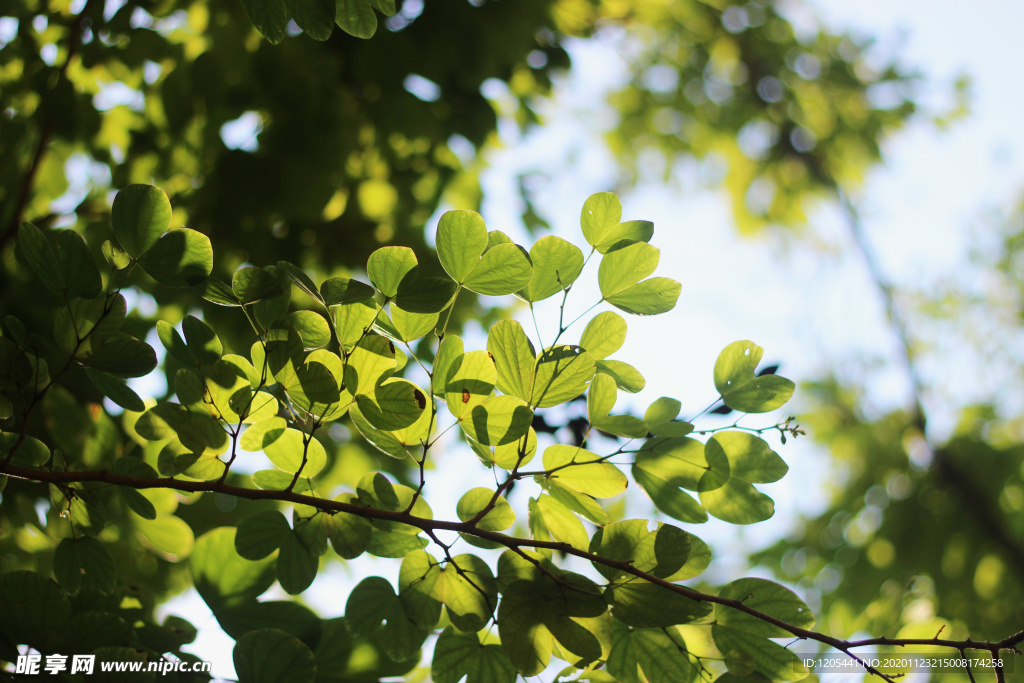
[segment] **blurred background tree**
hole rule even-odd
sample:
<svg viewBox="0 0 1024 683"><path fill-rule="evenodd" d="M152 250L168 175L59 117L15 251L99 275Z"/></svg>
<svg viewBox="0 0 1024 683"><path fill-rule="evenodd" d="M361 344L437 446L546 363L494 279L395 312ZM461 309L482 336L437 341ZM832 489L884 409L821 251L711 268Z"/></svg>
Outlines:
<svg viewBox="0 0 1024 683"><path fill-rule="evenodd" d="M655 168L668 180L680 159L705 159L724 186L737 227L746 234L780 227L814 239L805 222L815 202L842 202L881 158L881 142L915 116L915 74L893 58L880 61L863 39L793 22L782 3L617 0L399 1L391 18L377 12L377 32L369 40L304 21L264 29L275 45L251 26L253 2L10 0L0 12L0 175L1 313L22 321L30 329L49 329L54 299L37 289L12 240L20 221L79 232L97 257L109 233L111 192L132 182L156 183L171 195L175 222L208 234L216 246L214 276L224 280L239 266L289 260L324 276L357 273L375 248L395 241L428 251L427 238L440 207L478 208L485 198L479 182L504 117L526 132L537 126L554 80L571 68L567 44L612 36L621 46L630 77L610 95L618 116L607 137L626 187ZM828 510L805 524L805 532L753 557L760 566L820 592L834 633L880 632L946 618L975 637L1001 637L1024 621L1020 606L1022 514L1021 425L980 408L967 413L954 439L929 443L920 395L902 412L871 418L858 409L858 387L825 379L817 383L810 432L850 469ZM68 375L31 428L71 447L114 453L126 440L120 422L92 408L102 397L83 377ZM881 275L876 282L893 306L894 326L901 333L925 320L957 326L949 302L988 311L996 304L953 290L938 303L929 293L904 306ZM131 316L132 333L143 339L160 319L177 323L196 299L136 274L134 289L141 305ZM135 568L152 606L188 586L188 576L140 543L117 561ZM32 542L12 531L0 537L0 571L47 567L56 542ZM4 493L0 523L8 530L37 526L38 487L11 483ZM1004 246L981 257L978 268L998 271L1021 290L1020 231L1008 230ZM345 482L371 455L343 431L331 434L334 483ZM209 501L179 511L195 535L232 517ZM223 309L205 304L202 312L234 348L249 348L252 332L237 323L229 330ZM527 182L520 184L524 223L529 230L546 227ZM455 324L492 315L464 301ZM962 113L965 82L944 117ZM847 220L856 229L857 212L847 199ZM922 445L932 455L914 460ZM823 571L835 580L813 582ZM915 363L911 338L906 360Z"/></svg>

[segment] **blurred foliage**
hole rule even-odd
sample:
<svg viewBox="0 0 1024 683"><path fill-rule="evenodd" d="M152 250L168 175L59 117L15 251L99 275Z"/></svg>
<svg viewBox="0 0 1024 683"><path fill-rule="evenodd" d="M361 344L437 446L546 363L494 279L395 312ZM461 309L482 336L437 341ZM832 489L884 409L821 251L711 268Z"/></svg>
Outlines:
<svg viewBox="0 0 1024 683"><path fill-rule="evenodd" d="M651 2L634 7L612 2L635 32L623 40L630 53L630 83L612 98L622 118L608 139L633 179L660 166L664 182L677 172L677 162L688 157L715 161L724 179L739 230L752 233L768 224L803 227L809 200L834 197L836 186L851 189L881 157L880 143L916 112L912 96L916 75L898 66L895 58L881 58L870 41L850 35L834 35L817 25L808 8L800 3L777 3L755 0L744 4L723 2Z"/></svg>
<svg viewBox="0 0 1024 683"><path fill-rule="evenodd" d="M914 334L924 341L914 345L913 363L930 368L936 385L924 387L931 405L954 405L988 392L989 401L960 409L958 421L948 438L937 445L924 437L925 415L906 410L866 415L863 391L835 378L809 387L816 410L803 416L809 433L828 450L840 469L826 510L804 521L797 533L751 558L778 576L820 596L821 622L838 631L930 638L943 627L943 637L985 639L1020 630L1024 617L1024 424L1020 415L1022 370L1022 255L1024 213L1019 210L989 222L961 276L948 278L930 290L897 292ZM965 672L948 672L931 676L936 681L967 681ZM973 380L968 387L941 386L964 371ZM943 365L959 371L950 375L935 370Z"/></svg>

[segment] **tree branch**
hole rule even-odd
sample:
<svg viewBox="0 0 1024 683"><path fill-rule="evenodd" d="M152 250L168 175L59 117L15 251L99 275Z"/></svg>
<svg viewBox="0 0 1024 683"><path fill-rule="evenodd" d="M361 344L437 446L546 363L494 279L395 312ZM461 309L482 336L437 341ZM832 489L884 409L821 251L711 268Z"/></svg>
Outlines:
<svg viewBox="0 0 1024 683"><path fill-rule="evenodd" d="M246 499L285 502L309 506L329 514L346 513L365 518L402 523L421 529L434 539L437 530L453 531L492 541L521 554L524 548L542 548L556 550L621 571L696 601L721 605L744 613L780 628L800 639L812 640L837 649L856 659L853 649L878 645L900 646L919 645L989 652L995 659L1003 649L1019 652L1016 646L1024 641L1024 630L999 641L952 640L935 638L927 639L895 639L883 637L859 640L844 640L797 626L745 604L745 600L727 598L705 593L683 585L670 582L634 567L632 562L615 560L572 547L567 543L526 539L481 529L467 522L455 522L417 517L406 511L389 511L286 491L252 489L228 484L218 481L188 481L171 478L146 478L127 476L104 470L67 472L52 472L9 464L0 465L0 473L17 479L50 484L68 484L93 482L132 487L136 489L162 488L194 493L220 493ZM869 672L884 678L884 674L863 663Z"/></svg>

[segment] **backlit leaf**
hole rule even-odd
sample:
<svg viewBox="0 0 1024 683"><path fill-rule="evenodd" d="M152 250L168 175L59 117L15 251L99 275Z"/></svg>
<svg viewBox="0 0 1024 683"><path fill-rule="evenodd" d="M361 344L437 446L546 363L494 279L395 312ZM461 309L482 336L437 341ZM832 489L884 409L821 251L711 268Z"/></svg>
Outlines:
<svg viewBox="0 0 1024 683"><path fill-rule="evenodd" d="M367 273L374 286L386 297L390 299L395 297L403 280L417 267L418 261L413 251L407 247L388 246L378 249L371 254L367 263Z"/></svg>
<svg viewBox="0 0 1024 683"><path fill-rule="evenodd" d="M150 185L134 184L121 189L115 197L112 208L111 219L114 233L124 250L134 258L138 258L148 251L170 227L172 209L167 195L159 188Z"/></svg>
<svg viewBox="0 0 1024 683"><path fill-rule="evenodd" d="M464 210L448 211L440 217L436 234L436 246L439 259L443 268L456 283L463 283L481 257L487 244L487 230L482 217L476 212Z"/></svg>
<svg viewBox="0 0 1024 683"><path fill-rule="evenodd" d="M213 250L209 239L206 235L187 228L180 228L166 233L149 249L139 258L139 264L149 275L162 284L172 287L185 287L200 284L209 276L213 265Z"/></svg>
<svg viewBox="0 0 1024 683"><path fill-rule="evenodd" d="M755 376L755 369L763 354L763 348L749 341L737 341L726 347L721 353L716 361L714 372L715 389L721 394L726 405L735 410L750 413L762 413L777 409L787 402L792 395L795 386L791 380L775 375Z"/></svg>
<svg viewBox="0 0 1024 683"><path fill-rule="evenodd" d="M571 400L585 391L596 370L596 364L591 355L579 347L567 346L557 346L544 350L537 359L534 370L531 392L529 402L532 406L541 408L554 406Z"/></svg>
<svg viewBox="0 0 1024 683"><path fill-rule="evenodd" d="M312 683L316 680L317 668L313 654L307 645L292 635L274 628L268 628L250 631L241 636L236 643L233 652L233 661L239 680L248 683Z"/></svg>
<svg viewBox="0 0 1024 683"><path fill-rule="evenodd" d="M500 244L485 252L462 283L465 288L480 294L495 296L510 294L518 291L530 282L533 272L529 257L523 248L514 244Z"/></svg>
<svg viewBox="0 0 1024 683"><path fill-rule="evenodd" d="M581 213L581 228L586 241L594 247L603 242L608 235L617 227L621 218L622 210L621 203L613 193L607 192L593 194L585 201Z"/></svg>
<svg viewBox="0 0 1024 683"><path fill-rule="evenodd" d="M583 254L578 247L556 236L550 235L539 239L530 250L530 258L533 268L533 274L529 284L516 294L527 302L538 302L566 289L575 282L583 268L584 262Z"/></svg>
<svg viewBox="0 0 1024 683"><path fill-rule="evenodd" d="M493 396L463 414L459 421L467 435L485 447L499 446L513 443L526 434L530 427L533 417L533 410L522 400L514 396Z"/></svg>

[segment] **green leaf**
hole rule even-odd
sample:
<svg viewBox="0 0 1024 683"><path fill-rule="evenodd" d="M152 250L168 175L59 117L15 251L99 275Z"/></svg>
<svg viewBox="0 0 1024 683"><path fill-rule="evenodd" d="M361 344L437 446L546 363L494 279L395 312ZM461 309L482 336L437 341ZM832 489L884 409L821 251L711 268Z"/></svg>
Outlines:
<svg viewBox="0 0 1024 683"><path fill-rule="evenodd" d="M413 250L407 247L388 246L378 249L371 254L367 263L367 274L374 285L386 298L391 299L395 297L402 283L419 264Z"/></svg>
<svg viewBox="0 0 1024 683"><path fill-rule="evenodd" d="M774 503L771 498L755 489L752 483L770 483L781 479L788 470L788 466L768 445L765 441L749 433L728 431L715 434L707 443L704 450L708 469L700 478L698 486L702 506L713 516L734 524L750 524L770 518L774 513Z"/></svg>
<svg viewBox="0 0 1024 683"><path fill-rule="evenodd" d="M613 620L612 629L612 643L606 666L609 673L620 683L640 683L638 672L638 662L636 656L636 652L633 642L634 629L628 627L617 620Z"/></svg>
<svg viewBox="0 0 1024 683"><path fill-rule="evenodd" d="M188 315L182 321L182 328L188 348L197 362L201 365L209 365L220 359L223 354L223 345L212 328L202 321L194 316Z"/></svg>
<svg viewBox="0 0 1024 683"><path fill-rule="evenodd" d="M276 470L260 470L252 474L252 480L254 485L261 489L278 491L289 490L295 493L303 493L317 490L314 482L303 478L295 479L294 474Z"/></svg>
<svg viewBox="0 0 1024 683"><path fill-rule="evenodd" d="M239 683L313 683L317 676L317 666L312 652L307 645L292 635L278 629L268 628L250 631L239 638L233 650L233 661L238 677Z"/></svg>
<svg viewBox="0 0 1024 683"><path fill-rule="evenodd" d="M444 213L438 224L436 235L436 246L439 259L443 268L456 283L463 283L477 264L487 245L487 231L483 218L476 212L465 210L457 210Z"/></svg>
<svg viewBox="0 0 1024 683"><path fill-rule="evenodd" d="M557 236L549 235L540 239L531 247L529 255L533 268L533 275L528 285L517 293L520 298L531 303L541 301L570 287L578 277L584 266L583 254L578 247Z"/></svg>
<svg viewBox="0 0 1024 683"><path fill-rule="evenodd" d="M329 306L342 304L359 303L367 301L373 298L374 292L373 288L362 282L342 277L333 277L321 283L320 292L325 304Z"/></svg>
<svg viewBox="0 0 1024 683"><path fill-rule="evenodd" d="M265 558L280 547L284 541L284 537L291 533L287 520L282 513L276 510L269 510L260 512L245 518L238 526L234 541L236 550L241 557L250 560L259 560Z"/></svg>
<svg viewBox="0 0 1024 683"><path fill-rule="evenodd" d="M65 288L65 279L54 252L46 236L34 224L27 222L22 222L19 229L19 245L22 253L26 260L46 287L55 292L63 292Z"/></svg>
<svg viewBox="0 0 1024 683"><path fill-rule="evenodd" d="M481 519L477 522L476 526L483 530L499 532L510 528L515 522L515 512L504 497L498 496L494 507ZM487 488L479 487L468 490L460 499L456 508L458 517L461 521L466 522L473 518L488 505L494 496L494 492Z"/></svg>
<svg viewBox="0 0 1024 683"><path fill-rule="evenodd" d="M692 536L675 526L659 523L654 531L648 530L648 520L635 519L611 523L597 530L589 544L590 552L612 560L630 563L634 568L664 579L671 577L684 567L689 557ZM595 568L610 581L629 581L631 574L594 562Z"/></svg>
<svg viewBox="0 0 1024 683"><path fill-rule="evenodd" d="M649 242L655 229L652 222L643 220L633 220L620 223L609 231L595 247L599 253L605 254L612 250L622 243L643 242Z"/></svg>
<svg viewBox="0 0 1024 683"><path fill-rule="evenodd" d="M316 301L322 304L327 305L324 299L315 284L305 272L290 262L281 260L277 262L277 268L282 272L296 285Z"/></svg>
<svg viewBox="0 0 1024 683"><path fill-rule="evenodd" d="M493 396L460 417L459 422L466 434L485 447L499 446L514 443L527 433L533 420L533 410L522 400L514 396Z"/></svg>
<svg viewBox="0 0 1024 683"><path fill-rule="evenodd" d="M727 346L721 353L716 361L714 372L715 387L728 407L746 413L762 413L777 409L787 402L792 395L795 386L791 380L775 375L755 376L754 372L763 354L763 348L749 341L737 341Z"/></svg>
<svg viewBox="0 0 1024 683"><path fill-rule="evenodd" d="M496 384L499 390L506 394L525 400L529 400L533 371L536 360L536 355L532 344L518 321L504 320L493 325L488 333L487 350L493 358L497 374Z"/></svg>
<svg viewBox="0 0 1024 683"><path fill-rule="evenodd" d="M262 268L248 266L237 270L232 277L231 289L237 300L243 304L248 304L281 295L283 291L282 284L279 278L272 272Z"/></svg>
<svg viewBox="0 0 1024 683"><path fill-rule="evenodd" d="M100 273L92 253L82 237L73 230L63 230L58 235L58 262L66 284L66 288L69 296L90 299L98 296L102 290L102 283Z"/></svg>
<svg viewBox="0 0 1024 683"><path fill-rule="evenodd" d="M162 515L153 520L141 519L135 520L135 525L138 530L153 547L162 552L183 559L189 556L194 549L195 539L191 528L185 521L178 517L170 515Z"/></svg>
<svg viewBox="0 0 1024 683"><path fill-rule="evenodd" d="M59 309L54 324L54 331L56 339L61 348L69 354L87 350L93 345L99 345L119 330L125 321L126 303L122 295L118 294L109 299L104 295L91 300L74 298L66 308ZM79 346L78 341L87 339L90 343Z"/></svg>
<svg viewBox="0 0 1024 683"><path fill-rule="evenodd" d="M503 648L513 666L524 676L535 676L546 668L550 659L554 644L554 638L543 622L543 610L546 606L540 595L530 595L533 588L533 582L521 581L511 584L505 591L498 609L498 626Z"/></svg>
<svg viewBox="0 0 1024 683"><path fill-rule="evenodd" d="M456 335L447 335L440 341L433 365L432 394L439 396L444 396L448 375L453 363L462 356L465 350L463 340Z"/></svg>
<svg viewBox="0 0 1024 683"><path fill-rule="evenodd" d="M692 622L711 614L711 604L699 602L655 584L636 579L626 583L610 586L606 593L612 605L612 612L616 619L632 627L645 628L661 628Z"/></svg>
<svg viewBox="0 0 1024 683"><path fill-rule="evenodd" d="M332 337L329 323L323 316L313 311L305 310L299 310L287 314L277 325L292 326L299 334L305 350L321 348L329 344Z"/></svg>
<svg viewBox="0 0 1024 683"><path fill-rule="evenodd" d="M327 517L327 535L331 546L338 555L346 560L353 559L365 552L369 544L373 528L368 521L355 515L340 512ZM335 500L348 503L354 503L358 499L353 493L342 493L335 497Z"/></svg>
<svg viewBox="0 0 1024 683"><path fill-rule="evenodd" d="M424 413L428 412L426 394L412 382L401 378L391 378L378 385L370 396L364 395L357 396L357 404L362 415L370 425L379 429L393 431L407 428L420 421Z"/></svg>
<svg viewBox="0 0 1024 683"><path fill-rule="evenodd" d="M697 678L698 671L691 662L686 650L685 643L676 630L640 628L632 631L632 642L637 661L646 678L651 681L671 680L681 683L689 683Z"/></svg>
<svg viewBox="0 0 1024 683"><path fill-rule="evenodd" d="M193 367L198 364L194 356L176 329L169 323L163 320L158 320L156 326L158 337L168 353L180 363L187 367Z"/></svg>
<svg viewBox="0 0 1024 683"><path fill-rule="evenodd" d="M434 557L420 549L407 554L402 562L399 577L399 599L407 617L419 628L428 629L434 628L440 619L442 602L437 595L436 587L441 577L440 565Z"/></svg>
<svg viewBox="0 0 1024 683"><path fill-rule="evenodd" d="M213 264L213 250L209 239L206 235L187 228L179 228L166 233L149 249L139 258L139 264L149 275L162 284L172 287L186 287L203 283L210 274Z"/></svg>
<svg viewBox="0 0 1024 683"><path fill-rule="evenodd" d="M610 311L606 311L599 314L589 321L581 337L580 346L588 352L597 361L603 360L620 349L626 339L627 325L624 319L616 313Z"/></svg>
<svg viewBox="0 0 1024 683"><path fill-rule="evenodd" d="M452 624L462 632L476 632L483 628L491 619L498 600L497 584L488 565L476 555L462 554L452 558L452 562L442 568L440 578L437 584L437 594L444 604Z"/></svg>
<svg viewBox="0 0 1024 683"><path fill-rule="evenodd" d="M127 267L131 261L131 257L122 249L110 240L105 240L101 246L101 251L106 261L111 265L114 270L121 270Z"/></svg>
<svg viewBox="0 0 1024 683"><path fill-rule="evenodd" d="M12 571L0 577L0 634L6 635L6 642L13 644L24 644L43 652L52 652L65 633L71 612L70 600L56 583L39 573L28 571Z"/></svg>
<svg viewBox="0 0 1024 683"><path fill-rule="evenodd" d="M666 437L682 437L692 433L694 426L688 422L676 420L682 405L678 400L666 397L661 397L651 404L645 414L644 420L651 432L657 436Z"/></svg>
<svg viewBox="0 0 1024 683"><path fill-rule="evenodd" d="M118 489L123 499L130 509L144 519L151 520L156 519L157 512L152 502L145 496L143 492L130 486L119 486ZM114 470L117 474L130 477L155 479L159 476L156 471L143 460L129 455L118 458L114 463Z"/></svg>
<svg viewBox="0 0 1024 683"><path fill-rule="evenodd" d="M323 623L319 617L308 608L293 601L268 601L259 602L253 601L239 606L221 610L216 614L217 620L224 632L233 638L238 639L248 632L269 628L275 628L290 634L304 641L313 641L320 636L323 629Z"/></svg>
<svg viewBox="0 0 1024 683"><path fill-rule="evenodd" d="M87 369L86 374L95 386L113 402L126 410L142 412L147 408L141 398L123 381L106 373Z"/></svg>
<svg viewBox="0 0 1024 683"><path fill-rule="evenodd" d="M525 436L511 443L497 446L491 451L490 461L495 465L507 470L513 469L517 463L521 466L529 463L535 455L537 448L537 440L536 431L531 427Z"/></svg>
<svg viewBox="0 0 1024 683"><path fill-rule="evenodd" d="M805 678L809 672L798 656L787 648L757 635L723 626L714 625L711 632L715 645L728 660L734 651L745 659L753 662L754 670L773 681L793 681ZM742 680L748 680L754 677L746 677Z"/></svg>
<svg viewBox="0 0 1024 683"><path fill-rule="evenodd" d="M576 447L557 444L547 448L543 454L544 469L551 474L547 476L572 489L598 498L611 497L623 492L627 486L626 477L616 466L602 460L596 453Z"/></svg>
<svg viewBox="0 0 1024 683"><path fill-rule="evenodd" d="M381 472L369 472L362 477L357 486L360 502L376 509L397 510L399 505L399 499L393 485Z"/></svg>
<svg viewBox="0 0 1024 683"><path fill-rule="evenodd" d="M377 20L372 8L365 0L336 0L336 9L335 20L338 26L348 34L358 38L369 39L374 35L377 25Z"/></svg>
<svg viewBox="0 0 1024 683"><path fill-rule="evenodd" d="M578 347L562 345L547 349L538 357L535 365L529 404L541 408L555 406L573 399L583 393L596 372L596 364L590 354Z"/></svg>
<svg viewBox="0 0 1024 683"><path fill-rule="evenodd" d="M638 370L625 362L612 360L601 360L596 362L596 372L611 376L615 381L616 386L621 389L630 393L636 393L642 390L646 384L645 379Z"/></svg>
<svg viewBox="0 0 1024 683"><path fill-rule="evenodd" d="M681 284L674 280L662 277L653 277L638 283L605 298L607 302L626 312L638 315L656 315L668 312L675 307L681 292Z"/></svg>
<svg viewBox="0 0 1024 683"><path fill-rule="evenodd" d="M64 538L58 546L53 559L53 570L55 576L68 595L76 595L84 588L87 593L93 591L106 595L112 593L117 585L117 569L113 559L106 547L97 539L87 536L82 536L76 539Z"/></svg>
<svg viewBox="0 0 1024 683"><path fill-rule="evenodd" d="M483 644L476 633L461 633L448 626L441 634L436 643L431 664L431 677L437 683L458 683L465 678L465 683L515 683L518 674L499 644Z"/></svg>
<svg viewBox="0 0 1024 683"><path fill-rule="evenodd" d="M277 576L282 588L290 595L296 595L307 589L316 577L319 562L317 557L302 541L295 532L290 532L283 537L277 560Z"/></svg>
<svg viewBox="0 0 1024 683"><path fill-rule="evenodd" d="M83 364L95 370L127 377L141 377L150 373L158 365L154 349L144 342L121 333L114 333L100 344L94 343L89 352L78 358Z"/></svg>
<svg viewBox="0 0 1024 683"><path fill-rule="evenodd" d="M461 419L486 400L493 390L497 379L497 372L495 364L486 351L471 351L455 358L450 363L445 384L445 398L450 412L457 419Z"/></svg>
<svg viewBox="0 0 1024 683"><path fill-rule="evenodd" d="M532 266L527 252L520 246L513 244L500 244L485 252L462 283L465 288L480 294L494 296L516 293L531 281L533 273Z"/></svg>
<svg viewBox="0 0 1024 683"><path fill-rule="evenodd" d="M290 16L285 0L241 0L242 7L257 30L273 44L277 44L285 37Z"/></svg>
<svg viewBox="0 0 1024 683"><path fill-rule="evenodd" d="M653 274L660 260L660 250L644 242L637 242L612 251L603 256L598 273L598 280L602 297L606 299L634 285Z"/></svg>
<svg viewBox="0 0 1024 683"><path fill-rule="evenodd" d="M424 336L433 330L438 320L438 313L418 313L410 312L400 307L395 301L390 304L391 317L399 337L402 341L409 342Z"/></svg>
<svg viewBox="0 0 1024 683"><path fill-rule="evenodd" d="M396 7L395 0L367 0L372 7L386 16L391 17L396 13Z"/></svg>
<svg viewBox="0 0 1024 683"><path fill-rule="evenodd" d="M588 416L591 426L597 429L614 435L632 438L643 438L647 436L648 430L645 422L633 416L625 415L609 416L617 398L617 391L615 381L611 376L599 372L594 378L588 390Z"/></svg>
<svg viewBox="0 0 1024 683"><path fill-rule="evenodd" d="M340 342L349 350L367 336L367 332L371 327L377 316L378 308L372 300L361 302L338 305L334 310L337 334Z"/></svg>
<svg viewBox="0 0 1024 683"><path fill-rule="evenodd" d="M287 472L293 473L301 471L302 477L312 477L322 469L326 463L326 452L322 444L316 439L296 429L288 427L282 418L274 417L252 424L244 433L240 442L243 449L252 452L263 451L276 466Z"/></svg>
<svg viewBox="0 0 1024 683"><path fill-rule="evenodd" d="M609 524L610 519L603 507L592 497L570 488L553 479L548 479L537 477L536 481L554 498L574 512L581 515L597 525Z"/></svg>
<svg viewBox="0 0 1024 683"><path fill-rule="evenodd" d="M141 437L153 441L158 441L177 437L183 445L199 454L218 455L226 451L229 444L229 439L219 422L207 416L191 413L181 405L171 402L158 404L146 412L136 423L136 431Z"/></svg>
<svg viewBox="0 0 1024 683"><path fill-rule="evenodd" d="M402 309L411 313L418 313L423 314L438 313L446 308L455 298L458 286L452 280L446 277L429 277L418 279L411 283L402 282L395 300Z"/></svg>
<svg viewBox="0 0 1024 683"><path fill-rule="evenodd" d="M150 185L134 184L121 189L114 198L111 219L114 233L124 250L134 258L139 258L151 248L170 227L172 209L167 195L159 188Z"/></svg>
<svg viewBox="0 0 1024 683"><path fill-rule="evenodd" d="M530 522L539 522L554 540L568 544L579 550L585 550L589 544L589 537L583 525L571 510L556 499L547 495L540 495L535 502L531 499L530 510L531 517L537 517Z"/></svg>
<svg viewBox="0 0 1024 683"><path fill-rule="evenodd" d="M270 587L274 580L274 558L267 558L255 562L244 559L235 550L236 529L232 527L221 527L203 534L196 542L189 564L195 587L200 595L215 613L224 608L239 606L253 601Z"/></svg>
<svg viewBox="0 0 1024 683"><path fill-rule="evenodd" d="M403 661L414 656L429 632L425 629L418 628L406 615L401 603L389 582L382 578L374 576L364 579L350 593L345 610L345 623L351 635L369 637L382 630L382 622L387 622L383 629L383 645L388 655L397 661Z"/></svg>
<svg viewBox="0 0 1024 683"><path fill-rule="evenodd" d="M297 25L313 40L324 41L330 37L335 21L335 0L286 0L291 14Z"/></svg>
<svg viewBox="0 0 1024 683"><path fill-rule="evenodd" d="M585 201L581 213L581 228L586 241L595 248L604 241L609 234L617 227L621 218L622 210L621 203L613 193L607 192L593 194Z"/></svg>
<svg viewBox="0 0 1024 683"><path fill-rule="evenodd" d="M63 642L57 651L64 652L76 650L90 652L102 647L117 646L125 646L135 638L136 632L124 619L108 612L89 611L76 614L68 623ZM165 627L166 630L155 627L147 628L143 627L140 631L139 638L147 646L152 647L154 633L171 631L171 627ZM177 638L173 635L164 642L168 645L167 651L178 648L190 641L183 641L185 637L185 620L177 620L184 623ZM166 621L175 623L173 616Z"/></svg>
<svg viewBox="0 0 1024 683"><path fill-rule="evenodd" d="M814 625L815 617L808 607L793 591L772 581L756 578L744 578L730 583L723 587L719 593L720 597L743 601L744 605L760 611L796 627L808 629ZM790 637L791 633L779 627L747 614L723 605L715 605L716 624L767 638L781 638Z"/></svg>
<svg viewBox="0 0 1024 683"><path fill-rule="evenodd" d="M240 306L240 303L229 285L215 278L208 277L204 281L193 286L193 290L199 293L202 298L213 303L223 306Z"/></svg>
<svg viewBox="0 0 1024 683"><path fill-rule="evenodd" d="M670 479L653 473L637 464L633 464L632 473L635 481L649 496L657 509L674 519L689 523L703 523L707 521L709 515L692 496L683 491Z"/></svg>
<svg viewBox="0 0 1024 683"><path fill-rule="evenodd" d="M418 454L422 452L422 441L427 439L429 435L427 430L431 425L431 410L425 409L421 414L417 421L403 429L389 431L378 429L368 423L356 406L350 413L353 423L359 432L368 442L387 455L399 459L410 457L416 458Z"/></svg>
<svg viewBox="0 0 1024 683"><path fill-rule="evenodd" d="M21 440L18 434L12 433L0 433L0 462L6 459L11 448L18 444L12 463L20 466L37 467L42 465L50 459L50 451L44 443L34 437L25 435Z"/></svg>

